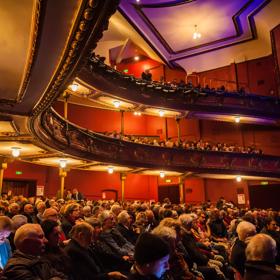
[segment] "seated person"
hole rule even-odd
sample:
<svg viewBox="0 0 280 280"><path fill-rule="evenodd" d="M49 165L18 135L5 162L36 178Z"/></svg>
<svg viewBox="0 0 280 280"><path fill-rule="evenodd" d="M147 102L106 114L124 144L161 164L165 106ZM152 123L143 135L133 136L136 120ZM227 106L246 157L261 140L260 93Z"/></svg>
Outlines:
<svg viewBox="0 0 280 280"><path fill-rule="evenodd" d="M275 258L277 253L276 244L275 240L268 235L264 234L257 234L251 239L247 246L246 251L246 259L247 259L245 267L245 280L275 280L280 279L280 271L276 270L275 263Z"/></svg>
<svg viewBox="0 0 280 280"><path fill-rule="evenodd" d="M130 280L141 280L152 279L156 280L161 278L169 268L169 259L170 249L168 244L164 240L157 236L147 232L144 232L139 238L136 244L134 256L135 262L128 278Z"/></svg>
<svg viewBox="0 0 280 280"><path fill-rule="evenodd" d="M5 216L0 216L0 266L1 270L3 269L7 262L10 257L11 257L12 253L10 243L8 239L9 236L12 231L12 220L9 218Z"/></svg>
<svg viewBox="0 0 280 280"><path fill-rule="evenodd" d="M230 258L230 262L233 267L243 276L244 274L246 257L245 252L248 241L249 242L250 238L256 234L256 228L253 224L246 221L241 221L238 225L236 229L238 236L231 250Z"/></svg>
<svg viewBox="0 0 280 280"><path fill-rule="evenodd" d="M33 279L48 280L53 278L57 280L61 279L68 279L64 274L59 272L53 268L49 262L45 261L40 257L44 252L47 241L42 230L41 226L38 224L25 224L18 229L15 234L14 241L17 250L15 252L8 262L4 269L2 279L20 279L29 280Z"/></svg>
<svg viewBox="0 0 280 280"><path fill-rule="evenodd" d="M102 270L101 264L95 256L90 252L89 247L92 241L93 237L93 227L85 222L83 222L74 226L70 232L71 240L65 248L66 253L70 257L71 261L71 265L74 269L72 270L73 274L73 278L78 280L83 279L83 280L100 279L108 279L112 278L121 279L127 278L119 272L115 272L117 271L107 273Z"/></svg>
<svg viewBox="0 0 280 280"><path fill-rule="evenodd" d="M142 76L141 74L142 79L148 81L152 81L152 75L149 70L150 69L146 69L143 73L142 71Z"/></svg>

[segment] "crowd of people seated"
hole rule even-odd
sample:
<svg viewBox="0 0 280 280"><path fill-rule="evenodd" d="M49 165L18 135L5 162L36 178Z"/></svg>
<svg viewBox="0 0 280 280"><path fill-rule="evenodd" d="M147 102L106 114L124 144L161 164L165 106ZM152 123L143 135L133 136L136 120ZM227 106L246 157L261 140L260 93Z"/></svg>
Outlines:
<svg viewBox="0 0 280 280"><path fill-rule="evenodd" d="M87 201L78 189L65 193L65 199L37 197L26 198L22 196L2 195L0 202L0 253L1 279L79 279L83 280L92 279L150 279L175 280L179 279L206 280L240 279L250 280L267 279L271 280L280 279L280 273L275 265L280 264L280 212L270 210L241 208L221 198L215 203L207 202L195 205L179 204L172 204L167 197L163 202L131 201L120 202L108 200Z"/></svg>
<svg viewBox="0 0 280 280"><path fill-rule="evenodd" d="M232 152L240 153L257 154L261 154L263 153L261 149L258 149L254 146L243 147L236 144L218 143L214 143L207 141L200 140L198 141L190 141L182 139L180 142L176 139L169 138L165 140L160 140L156 137L139 136L129 135L122 135L116 131L112 132L103 132L102 134L106 135L106 136L136 143L157 146L172 148L181 148L189 150L209 151Z"/></svg>
<svg viewBox="0 0 280 280"><path fill-rule="evenodd" d="M214 87L210 87L207 84L203 86L199 84L195 86L191 81L191 80L186 82L183 80L178 81L176 78L171 81L165 81L164 76L158 81L153 80L151 72L147 69L142 73L141 78L136 78L132 75L126 75L120 72L105 64L105 58L93 53L90 59L91 63L98 65L99 67L115 77L115 76L126 78L137 84L135 85L145 86L149 88L154 88L155 90L159 90L166 94L167 93L176 93L185 97L189 96L193 97L198 96L209 96L239 97L243 97L245 96L265 100L269 100L278 102L276 96L261 96L254 94L246 92L245 88L241 87L236 91L230 91L223 85L216 88Z"/></svg>

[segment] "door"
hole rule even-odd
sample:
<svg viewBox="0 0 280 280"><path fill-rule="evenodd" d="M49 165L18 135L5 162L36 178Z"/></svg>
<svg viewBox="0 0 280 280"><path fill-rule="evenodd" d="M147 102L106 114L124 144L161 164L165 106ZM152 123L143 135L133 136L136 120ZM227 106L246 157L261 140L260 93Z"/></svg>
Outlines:
<svg viewBox="0 0 280 280"><path fill-rule="evenodd" d="M176 185L159 185L158 188L158 200L161 202L163 202L164 198L169 198L172 204L173 203L178 204L180 201L179 189L179 185L178 184Z"/></svg>
<svg viewBox="0 0 280 280"><path fill-rule="evenodd" d="M2 192L7 194L9 192L7 191L12 191L12 195L22 195L26 197L29 197L36 196L36 191L37 181L35 180L26 180L8 179L4 179L3 182L3 190Z"/></svg>

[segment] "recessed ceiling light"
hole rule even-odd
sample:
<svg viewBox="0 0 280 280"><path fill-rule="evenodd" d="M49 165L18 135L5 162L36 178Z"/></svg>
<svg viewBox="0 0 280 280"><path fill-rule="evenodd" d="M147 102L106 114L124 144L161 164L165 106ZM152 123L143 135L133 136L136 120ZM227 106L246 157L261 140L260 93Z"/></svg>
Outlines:
<svg viewBox="0 0 280 280"><path fill-rule="evenodd" d="M21 148L17 147L13 147L11 148L12 152L12 156L15 157L17 157L21 154L20 153Z"/></svg>
<svg viewBox="0 0 280 280"><path fill-rule="evenodd" d="M240 176L236 176L236 180L237 182L241 182L242 181L242 177Z"/></svg>
<svg viewBox="0 0 280 280"><path fill-rule="evenodd" d="M135 56L134 59L135 61L139 61L140 57L139 56Z"/></svg>
<svg viewBox="0 0 280 280"><path fill-rule="evenodd" d="M161 171L160 170L159 176L160 174L160 178L164 178L165 176L165 172Z"/></svg>
<svg viewBox="0 0 280 280"><path fill-rule="evenodd" d="M235 122L235 123L239 123L240 122L240 118L241 117L237 116L234 118Z"/></svg>
<svg viewBox="0 0 280 280"><path fill-rule="evenodd" d="M159 111L159 116L162 117L165 115L165 112L162 110Z"/></svg>
<svg viewBox="0 0 280 280"><path fill-rule="evenodd" d="M61 159L60 158L59 163L60 168L65 168L67 165L67 160L65 159Z"/></svg>
<svg viewBox="0 0 280 280"><path fill-rule="evenodd" d="M199 32L198 31L197 25L195 25L194 28L193 38L194 40L202 38L201 37L201 33Z"/></svg>
<svg viewBox="0 0 280 280"><path fill-rule="evenodd" d="M79 84L74 84L76 83L72 84L71 83L70 87L73 92L76 92L79 86L77 85Z"/></svg>
<svg viewBox="0 0 280 280"><path fill-rule="evenodd" d="M120 106L120 101L116 100L114 101L113 102L114 106L117 108L121 107Z"/></svg>
<svg viewBox="0 0 280 280"><path fill-rule="evenodd" d="M112 167L108 167L107 171L108 171L109 174L112 174L114 172L114 168Z"/></svg>

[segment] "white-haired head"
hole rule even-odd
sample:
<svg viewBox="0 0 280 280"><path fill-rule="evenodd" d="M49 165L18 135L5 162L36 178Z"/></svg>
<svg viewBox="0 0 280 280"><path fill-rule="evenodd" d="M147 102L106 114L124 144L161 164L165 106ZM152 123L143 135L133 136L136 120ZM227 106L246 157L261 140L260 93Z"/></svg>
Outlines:
<svg viewBox="0 0 280 280"><path fill-rule="evenodd" d="M191 228L193 220L193 218L191 214L181 214L179 217L179 221L184 228L189 229Z"/></svg>
<svg viewBox="0 0 280 280"><path fill-rule="evenodd" d="M252 223L245 221L241 221L238 225L236 229L237 234L239 239L244 242L248 242L248 238L250 238L256 234L256 227Z"/></svg>

